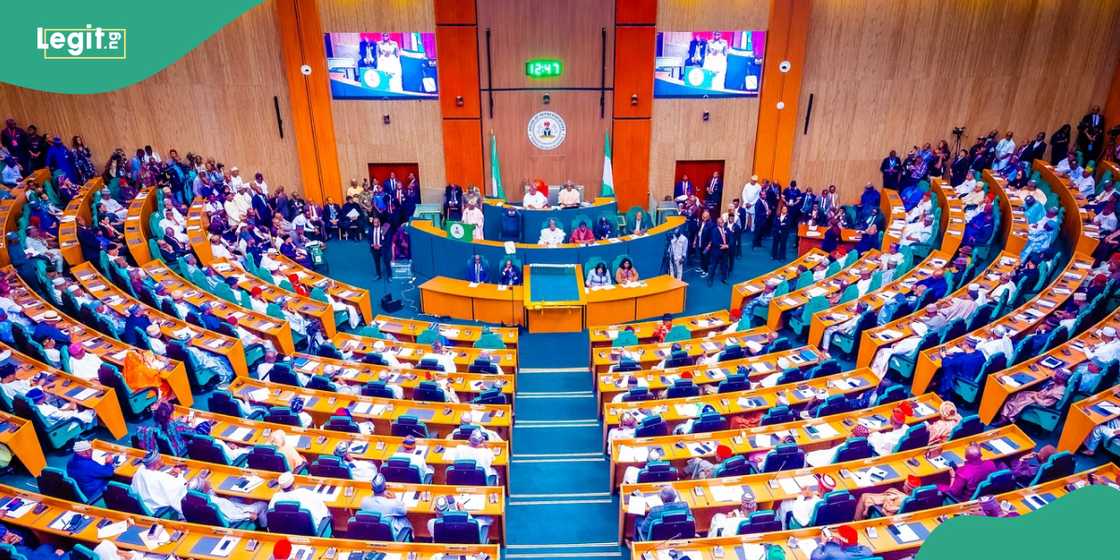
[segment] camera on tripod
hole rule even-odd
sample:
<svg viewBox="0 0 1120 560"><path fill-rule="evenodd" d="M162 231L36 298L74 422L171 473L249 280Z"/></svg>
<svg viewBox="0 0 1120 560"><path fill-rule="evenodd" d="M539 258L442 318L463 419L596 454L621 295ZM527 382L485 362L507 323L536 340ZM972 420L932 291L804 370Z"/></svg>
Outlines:
<svg viewBox="0 0 1120 560"><path fill-rule="evenodd" d="M959 136L963 135L966 129L965 127L954 127L952 130L952 134L959 137Z"/></svg>

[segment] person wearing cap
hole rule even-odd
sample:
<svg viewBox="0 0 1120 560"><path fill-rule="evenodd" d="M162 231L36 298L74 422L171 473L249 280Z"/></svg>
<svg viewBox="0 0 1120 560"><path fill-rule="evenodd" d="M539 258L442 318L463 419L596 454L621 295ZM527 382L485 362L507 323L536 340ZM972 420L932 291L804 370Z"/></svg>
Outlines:
<svg viewBox="0 0 1120 560"><path fill-rule="evenodd" d="M739 506L735 509L726 513L716 513L712 518L707 536L710 537L732 536L737 534L740 523L748 519L751 515L757 511L758 505L754 496L748 491L744 491L741 497Z"/></svg>
<svg viewBox="0 0 1120 560"><path fill-rule="evenodd" d="M823 496L835 489L835 482L830 475L818 475L816 485L806 485L801 488L799 494L793 498L783 500L776 509L776 514L786 528L791 528L794 521L804 527L810 526L813 514L817 504L823 502Z"/></svg>
<svg viewBox="0 0 1120 560"><path fill-rule="evenodd" d="M832 464L836 456L836 452L843 446L853 440L858 439L866 439L870 433L868 427L862 424L856 424L851 430L850 435L843 441L831 447L808 451L805 455L805 464L812 467L819 467ZM762 450L757 455L757 463L761 464L769 450Z"/></svg>
<svg viewBox="0 0 1120 560"><path fill-rule="evenodd" d="M937 304L928 304L923 315L914 319L910 326L913 335L906 337L888 346L884 345L876 353L871 364L871 368L876 375L881 378L886 375L891 357L898 355L906 355L918 348L923 338L928 333L939 336L950 322L940 313Z"/></svg>
<svg viewBox="0 0 1120 560"><path fill-rule="evenodd" d="M500 435L496 432L479 424L475 423L471 412L464 412L460 417L460 425L455 429L450 431L445 439L450 440L455 440L456 432L469 434L475 431L480 431L485 441L490 442L499 442L503 441Z"/></svg>
<svg viewBox="0 0 1120 560"><path fill-rule="evenodd" d="M161 356L167 356L167 347L165 343L162 339L162 331L159 325L155 323L151 323L145 330L145 334L147 337L149 349L156 355Z"/></svg>
<svg viewBox="0 0 1120 560"><path fill-rule="evenodd" d="M870 433L867 438L869 444L877 455L884 456L893 453L899 442L908 429L906 419L912 411L912 406L908 401L904 401L892 410L889 429Z"/></svg>
<svg viewBox="0 0 1120 560"><path fill-rule="evenodd" d="M741 199L743 206L746 210L747 221L744 225L744 231L754 231L755 221L754 208L760 198L762 186L759 182L759 175L752 175L749 181L743 185L741 193Z"/></svg>
<svg viewBox="0 0 1120 560"><path fill-rule="evenodd" d="M351 479L362 481L371 481L378 473L376 464L372 461L354 458L350 450L350 444L346 441L341 441L335 446L334 454L339 460L343 464L347 465L350 469ZM349 412L344 409L339 409L343 414L336 413L336 415L342 415L349 416Z"/></svg>
<svg viewBox="0 0 1120 560"><path fill-rule="evenodd" d="M163 369L164 364L149 351L128 350L124 362L122 374L130 389L137 391L152 388L157 389L162 396L171 395L170 387L166 379L171 374Z"/></svg>
<svg viewBox="0 0 1120 560"><path fill-rule="evenodd" d="M951 323L957 320L968 320L979 306L985 305L986 300L981 291L979 284L973 283L968 286L966 295L951 298L946 304L941 307L939 313L943 316L947 323Z"/></svg>
<svg viewBox="0 0 1120 560"><path fill-rule="evenodd" d="M1099 390L1099 382L1107 371L1110 364L1120 359L1120 341L1116 327L1109 325L1104 327L1097 332L1097 340L1087 344L1086 361L1076 367L1076 371L1082 374L1078 390L1083 392L1092 393ZM1089 366L1096 365L1095 369Z"/></svg>
<svg viewBox="0 0 1120 560"><path fill-rule="evenodd" d="M756 308L761 307L767 310L770 303L775 296L776 287L781 284L781 280L774 278L769 278L764 282L763 291L751 299L744 301L742 306L741 317L749 320L753 315Z"/></svg>
<svg viewBox="0 0 1120 560"><path fill-rule="evenodd" d="M833 531L830 537L822 533L818 540L818 544L810 556L810 560L854 560L875 557L874 553L867 547L859 544L858 533L855 528L848 526L839 526Z"/></svg>
<svg viewBox="0 0 1120 560"><path fill-rule="evenodd" d="M130 487L150 511L155 511L165 507L170 507L181 515L181 503L187 492L187 482L181 469L176 466L164 471L164 463L159 452L151 449L143 458L141 464L132 477Z"/></svg>
<svg viewBox="0 0 1120 560"><path fill-rule="evenodd" d="M395 352L388 348L384 340L376 340L373 345L373 351L363 357L363 362L372 363L376 363L376 357L380 357L380 360L394 370L402 369L406 366L398 360ZM403 398L399 396L395 398ZM386 379L381 380L386 381Z"/></svg>
<svg viewBox="0 0 1120 560"><path fill-rule="evenodd" d="M115 457L108 458L114 460L104 464L94 459L92 444L87 440L78 440L73 445L73 454L67 463L66 468L67 475L74 480L78 487L87 498L101 495L108 483L114 477L115 467Z"/></svg>
<svg viewBox="0 0 1120 560"><path fill-rule="evenodd" d="M931 420L927 421L929 435L929 445L934 445L943 443L949 439L953 431L960 422L962 418L955 404L949 400L944 400L939 407L939 418L935 420Z"/></svg>
<svg viewBox="0 0 1120 560"><path fill-rule="evenodd" d="M635 437L637 422L637 418L628 411L622 414L619 420L619 425L611 428L608 432L608 438L607 452L610 453L613 446L609 444L615 440L626 439L631 439Z"/></svg>
<svg viewBox="0 0 1120 560"><path fill-rule="evenodd" d="M652 530L654 522L660 520L664 514L671 513L689 512L690 508L686 502L680 499L675 489L669 485L664 485L659 489L658 494L661 504L652 507L642 516L635 521L635 540L640 540ZM681 535L680 538L691 538L695 535Z"/></svg>
<svg viewBox="0 0 1120 560"><path fill-rule="evenodd" d="M852 335L862 316L869 309L869 304L865 301L860 300L856 304L855 312L850 315L849 318L839 323L826 327L823 332L822 338L821 349L828 353L834 336L841 334L848 336Z"/></svg>
<svg viewBox="0 0 1120 560"><path fill-rule="evenodd" d="M443 372L448 373L452 373L456 372L456 366L454 358L455 352L451 350L445 350L445 346L446 342L437 341L433 342L430 351L422 355L420 361L427 360L433 360L441 365Z"/></svg>
<svg viewBox="0 0 1120 560"><path fill-rule="evenodd" d="M392 492L388 490L385 476L378 474L371 479L371 487L373 494L362 499L359 506L359 511L380 514L382 520L388 522L393 532L394 540L399 542L410 540L403 537L412 535L413 528L408 516L408 511L403 501Z"/></svg>
<svg viewBox="0 0 1120 560"><path fill-rule="evenodd" d="M59 344L69 345L71 342L71 337L67 334L63 332L55 325L61 318L57 312L52 310L49 310L32 319L37 321L31 334L31 338L43 344L48 338Z"/></svg>
<svg viewBox="0 0 1120 560"><path fill-rule="evenodd" d="M396 459L403 459L407 458L411 466L417 468L422 475L422 478L427 478L434 474L434 469L426 463L425 455L427 450L419 454L416 448L416 438L412 436L406 436L402 443L398 452L393 454L391 458Z"/></svg>
<svg viewBox="0 0 1120 560"><path fill-rule="evenodd" d="M261 287L257 285L253 285L250 290L249 297L252 310L258 313L266 313L268 308L268 302L263 297L263 291Z"/></svg>
<svg viewBox="0 0 1120 560"><path fill-rule="evenodd" d="M49 236L50 226L43 225L41 229L34 226L28 227L24 245L24 250L28 258L44 260L56 273L63 273L64 260L55 240Z"/></svg>
<svg viewBox="0 0 1120 560"><path fill-rule="evenodd" d="M266 439L266 443L275 447L278 453L285 457L288 466L291 471L296 472L302 471L307 464L306 458L301 454L296 446L288 440L288 436L284 430L273 430Z"/></svg>
<svg viewBox="0 0 1120 560"><path fill-rule="evenodd" d="M11 558L22 558L26 560L67 560L71 557L68 551L45 542L34 545L39 540L29 533L25 534L22 529L5 525L0 525L0 544L11 546L16 554L11 554Z"/></svg>
<svg viewBox="0 0 1120 560"><path fill-rule="evenodd" d="M296 487L293 472L285 472L280 474L277 480L279 489L271 498L268 505L268 511L273 510L278 502L296 502L300 508L309 512L313 527L318 527L326 520L330 518L330 511L326 504L323 496L312 489L307 487Z"/></svg>
<svg viewBox="0 0 1120 560"><path fill-rule="evenodd" d="M470 433L467 444L461 444L453 448L444 457L452 463L462 460L473 460L477 466L482 468L486 473L488 479L498 475L492 465L495 457L494 450L486 445L486 438L478 428Z"/></svg>
<svg viewBox="0 0 1120 560"><path fill-rule="evenodd" d="M921 486L921 481L919 477L912 475L908 475L901 489L890 487L881 492L866 492L860 496L856 506L855 520L862 520L868 518L873 507L877 507L884 515L888 516L897 514L901 508L903 501L917 488Z"/></svg>
<svg viewBox="0 0 1120 560"><path fill-rule="evenodd" d="M98 373L103 362L99 355L93 352L87 352L81 344L75 342L69 345L69 359L68 370L72 374L84 380L97 382L99 378Z"/></svg>
<svg viewBox="0 0 1120 560"><path fill-rule="evenodd" d="M981 447L975 443L968 445L965 452L964 463L951 469L949 483L938 485L939 490L958 501L966 501L970 499L979 484L1000 467L993 461L982 457Z"/></svg>

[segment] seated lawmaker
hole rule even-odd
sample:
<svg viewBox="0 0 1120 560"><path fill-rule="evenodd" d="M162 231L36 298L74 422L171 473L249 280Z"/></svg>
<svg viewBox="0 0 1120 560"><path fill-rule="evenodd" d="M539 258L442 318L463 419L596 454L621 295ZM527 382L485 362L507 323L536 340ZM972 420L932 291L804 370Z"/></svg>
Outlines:
<svg viewBox="0 0 1120 560"><path fill-rule="evenodd" d="M523 206L528 209L545 209L549 207L548 197L532 185L528 184L525 187L525 192L522 203Z"/></svg>
<svg viewBox="0 0 1120 560"><path fill-rule="evenodd" d="M629 258L624 258L621 262L615 274L615 279L617 284L622 285L629 284L638 282L639 276L632 262Z"/></svg>
<svg viewBox="0 0 1120 560"><path fill-rule="evenodd" d="M981 447L973 442L966 449L965 453L964 464L955 467L950 471L949 484L939 484L938 489L949 496L958 501L965 501L970 499L979 484L999 468L993 460L986 460L982 458Z"/></svg>
<svg viewBox="0 0 1120 560"><path fill-rule="evenodd" d="M595 238L601 240L613 237L614 233L613 227L609 219L605 216L600 216L594 227Z"/></svg>
<svg viewBox="0 0 1120 560"><path fill-rule="evenodd" d="M486 283L488 280L488 273L480 255L474 254L467 272L467 281L474 283Z"/></svg>
<svg viewBox="0 0 1120 560"><path fill-rule="evenodd" d="M635 539L640 540L652 530L654 522L660 520L665 513L675 513L682 512L687 513L690 509L687 503L680 499L675 489L670 486L664 486L658 491L658 496L663 504L652 507L648 510L645 515L639 518L635 525L636 534ZM682 538L691 538L695 535L681 535Z"/></svg>
<svg viewBox="0 0 1120 560"><path fill-rule="evenodd" d="M605 263L599 262L592 271L589 272L586 281L586 286L589 288L611 286L611 279Z"/></svg>
<svg viewBox="0 0 1120 560"><path fill-rule="evenodd" d="M503 264L503 266L500 274L499 283L506 286L521 285L520 271L514 265L512 259L506 259Z"/></svg>
<svg viewBox="0 0 1120 560"><path fill-rule="evenodd" d="M565 232L557 226L555 219L549 219L548 226L540 231L539 245L554 246L564 243L565 239Z"/></svg>
<svg viewBox="0 0 1120 560"><path fill-rule="evenodd" d="M572 233L570 239L570 243L578 243L585 244L595 242L595 234L587 224L586 222L581 222Z"/></svg>
<svg viewBox="0 0 1120 560"><path fill-rule="evenodd" d="M558 194L558 203L563 208L576 208L580 206L581 202L581 195L574 185L571 181L566 181L564 185Z"/></svg>
<svg viewBox="0 0 1120 560"><path fill-rule="evenodd" d="M93 458L93 449L91 443L87 440L78 440L73 445L74 454L69 460L66 467L67 475L72 478L85 496L90 497L100 495L114 475L116 457L108 457L105 465Z"/></svg>

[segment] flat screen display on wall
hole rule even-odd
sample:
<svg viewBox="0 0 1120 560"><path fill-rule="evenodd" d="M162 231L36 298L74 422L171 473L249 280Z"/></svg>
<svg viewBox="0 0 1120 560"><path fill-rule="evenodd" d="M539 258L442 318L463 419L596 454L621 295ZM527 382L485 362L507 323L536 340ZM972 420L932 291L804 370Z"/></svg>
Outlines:
<svg viewBox="0 0 1120 560"><path fill-rule="evenodd" d="M741 97L758 96L761 87L766 31L691 31L685 32L663 31L657 33L654 94L655 98L726 97Z"/></svg>
<svg viewBox="0 0 1120 560"><path fill-rule="evenodd" d="M334 99L364 99L393 100L438 99L437 54L434 33L408 32L338 32L325 34L325 45L331 93Z"/></svg>

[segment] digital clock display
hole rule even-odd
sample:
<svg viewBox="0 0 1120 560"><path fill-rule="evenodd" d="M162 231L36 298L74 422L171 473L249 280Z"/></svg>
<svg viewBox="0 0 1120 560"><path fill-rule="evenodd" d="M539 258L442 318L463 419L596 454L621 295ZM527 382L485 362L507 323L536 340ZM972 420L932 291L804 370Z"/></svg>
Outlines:
<svg viewBox="0 0 1120 560"><path fill-rule="evenodd" d="M549 59L536 59L525 62L525 72L528 77L533 78L551 78L561 76L563 69L562 61Z"/></svg>

